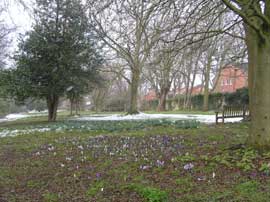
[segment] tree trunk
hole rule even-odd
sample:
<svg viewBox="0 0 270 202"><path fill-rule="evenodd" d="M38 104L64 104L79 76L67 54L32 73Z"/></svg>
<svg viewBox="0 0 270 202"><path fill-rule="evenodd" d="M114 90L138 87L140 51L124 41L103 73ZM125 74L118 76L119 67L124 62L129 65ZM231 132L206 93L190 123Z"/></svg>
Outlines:
<svg viewBox="0 0 270 202"><path fill-rule="evenodd" d="M137 103L138 95L138 91L140 76L140 71L136 69L135 68L132 72L132 77L130 87L130 91L131 95L130 100L130 104L128 112L128 114L136 114L140 113L138 111Z"/></svg>
<svg viewBox="0 0 270 202"><path fill-rule="evenodd" d="M80 107L80 100L81 99L77 98L75 100L75 115L79 115Z"/></svg>
<svg viewBox="0 0 270 202"><path fill-rule="evenodd" d="M257 49L257 42L258 44L256 37L256 32L248 27L249 26L245 25L246 41L248 52L248 81L249 99L249 108L251 115L252 109L252 99L253 91L255 86L253 84L253 78L255 74L256 73L252 71L256 68L257 63L256 59L258 50Z"/></svg>
<svg viewBox="0 0 270 202"><path fill-rule="evenodd" d="M251 92L250 106L251 112L251 124L249 137L248 142L252 146L261 150L270 149L270 95L269 91L270 87L270 78L269 80L270 72L270 37L264 41L258 37L252 30L247 30L247 43L249 54L248 53L249 59L249 88Z"/></svg>
<svg viewBox="0 0 270 202"><path fill-rule="evenodd" d="M183 109L187 109L189 104L188 103L188 97L190 89L190 72L189 72L185 85L185 91L184 100Z"/></svg>
<svg viewBox="0 0 270 202"><path fill-rule="evenodd" d="M59 97L54 95L50 95L52 96L48 96L47 99L48 115L48 120L49 122L53 122L56 121L57 114L57 110L58 106Z"/></svg>
<svg viewBox="0 0 270 202"><path fill-rule="evenodd" d="M209 109L209 87L210 75L211 65L211 61L212 55L208 58L207 67L206 65L205 79L204 92L203 107L203 111L208 111Z"/></svg>
<svg viewBox="0 0 270 202"><path fill-rule="evenodd" d="M156 110L161 111L166 111L166 109L167 95L169 91L168 88L162 88L160 93L159 102L158 109Z"/></svg>
<svg viewBox="0 0 270 202"><path fill-rule="evenodd" d="M73 116L74 100L73 98L70 98L70 116Z"/></svg>

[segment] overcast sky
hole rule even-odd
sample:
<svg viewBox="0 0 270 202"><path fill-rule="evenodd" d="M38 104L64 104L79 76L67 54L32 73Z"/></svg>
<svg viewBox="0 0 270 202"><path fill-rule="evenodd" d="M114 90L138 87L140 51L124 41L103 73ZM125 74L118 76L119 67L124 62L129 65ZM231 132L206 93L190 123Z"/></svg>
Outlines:
<svg viewBox="0 0 270 202"><path fill-rule="evenodd" d="M16 27L16 31L9 37L12 41L11 50L15 50L17 45L17 39L19 35L19 34L23 34L27 31L31 29L31 25L33 21L31 17L30 16L30 10L33 6L30 1L31 0L25 0L26 6L30 9L25 9L22 5L16 2L18 0L7 0L8 5L4 5L7 9L5 13L1 16L0 17L9 27ZM0 3L1 7L3 3L3 1L2 4Z"/></svg>
<svg viewBox="0 0 270 202"><path fill-rule="evenodd" d="M33 20L30 16L31 10L33 7L32 3L31 5L31 0L24 0L25 4L28 8L29 9L25 9L19 2L18 4L18 0L0 0L0 7L5 9L5 12L0 14L0 21L10 28L14 28L16 30L10 34L9 37L10 42L11 42L8 50L8 54L12 57L17 47L18 43L18 38L20 34L24 34L27 31L31 29L31 27ZM7 66L6 64L6 68L12 67L13 65L13 61L9 56L6 60Z"/></svg>

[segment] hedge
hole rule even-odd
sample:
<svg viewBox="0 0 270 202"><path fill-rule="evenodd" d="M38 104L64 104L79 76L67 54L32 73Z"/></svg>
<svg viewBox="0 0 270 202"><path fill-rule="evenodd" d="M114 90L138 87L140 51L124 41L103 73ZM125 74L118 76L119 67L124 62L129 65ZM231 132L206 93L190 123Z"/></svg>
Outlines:
<svg viewBox="0 0 270 202"><path fill-rule="evenodd" d="M239 89L232 93L211 93L209 96L209 110L213 110L218 109L222 106L225 105L248 105L249 101L248 89L246 88L241 88L243 89ZM183 108L185 99L183 95L181 95L167 100L167 107L169 110L173 110L176 108ZM199 94L191 97L191 104L190 108L196 110L202 110L203 108L203 98L204 98L203 94ZM150 102L145 102L143 106L145 110L155 110L158 104L158 100L154 100Z"/></svg>

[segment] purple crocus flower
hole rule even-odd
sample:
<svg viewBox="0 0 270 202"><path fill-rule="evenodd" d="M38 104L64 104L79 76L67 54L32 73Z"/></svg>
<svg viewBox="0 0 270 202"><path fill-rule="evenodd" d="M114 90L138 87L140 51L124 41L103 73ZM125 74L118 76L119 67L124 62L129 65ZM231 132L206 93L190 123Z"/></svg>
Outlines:
<svg viewBox="0 0 270 202"><path fill-rule="evenodd" d="M190 170L195 167L194 166L192 163L191 163L189 163L185 165L184 168L186 170Z"/></svg>
<svg viewBox="0 0 270 202"><path fill-rule="evenodd" d="M100 179L99 178L101 177L101 173L96 173L96 178Z"/></svg>

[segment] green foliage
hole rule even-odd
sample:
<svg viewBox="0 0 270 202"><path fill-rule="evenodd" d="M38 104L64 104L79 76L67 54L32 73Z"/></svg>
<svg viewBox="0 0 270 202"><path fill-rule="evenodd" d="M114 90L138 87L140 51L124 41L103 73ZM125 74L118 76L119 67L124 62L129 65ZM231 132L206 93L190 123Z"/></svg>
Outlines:
<svg viewBox="0 0 270 202"><path fill-rule="evenodd" d="M16 104L16 102L12 99L0 99L0 117L3 116L7 114L21 112L26 110L26 108L24 106Z"/></svg>
<svg viewBox="0 0 270 202"><path fill-rule="evenodd" d="M88 188L87 192L86 193L87 196L92 197L96 195L96 194L102 190L103 187L104 189L104 185L105 185L103 181L98 181L96 182Z"/></svg>
<svg viewBox="0 0 270 202"><path fill-rule="evenodd" d="M270 170L269 163L263 163L259 169L259 171L263 172L267 175L269 175L270 174Z"/></svg>
<svg viewBox="0 0 270 202"><path fill-rule="evenodd" d="M250 195L248 194L254 193L258 191L259 183L255 181L249 181L242 183L236 186L235 190L241 194L246 195Z"/></svg>
<svg viewBox="0 0 270 202"><path fill-rule="evenodd" d="M254 180L250 180L252 181L247 181L239 184L234 188L236 199L239 199L236 201L248 201L252 202L255 201L264 202L268 202L269 200L269 196L268 191L264 191L260 190L262 187L260 183ZM264 189L267 188L266 186Z"/></svg>
<svg viewBox="0 0 270 202"><path fill-rule="evenodd" d="M195 161L196 158L192 155L188 153L186 153L186 154L182 156L178 156L177 159L179 161L184 163L188 162Z"/></svg>
<svg viewBox="0 0 270 202"><path fill-rule="evenodd" d="M147 200L147 202L167 202L168 200L168 196L167 192L159 190L159 189L139 184L130 184L132 185L128 185L128 188L135 191Z"/></svg>
<svg viewBox="0 0 270 202"><path fill-rule="evenodd" d="M31 180L27 182L27 187L31 189L36 188L37 188L41 187L43 183L38 181Z"/></svg>
<svg viewBox="0 0 270 202"><path fill-rule="evenodd" d="M179 193L187 193L192 191L192 188L194 188L194 183L192 179L193 178L189 176L187 177L179 178L175 180L175 182L177 185L177 187L179 187L176 191Z"/></svg>
<svg viewBox="0 0 270 202"><path fill-rule="evenodd" d="M240 155L242 156L241 160L236 164L237 166L238 167L246 171L253 169L256 166L253 164L253 160L255 160L257 156L257 152L254 150L250 150L252 149L248 150L240 151Z"/></svg>
<svg viewBox="0 0 270 202"><path fill-rule="evenodd" d="M143 111L147 110L151 110L156 111L157 107L158 107L158 103L159 103L158 99L153 100L147 101L143 100L141 108Z"/></svg>
<svg viewBox="0 0 270 202"><path fill-rule="evenodd" d="M208 140L211 141L218 141L216 142L220 141L223 141L224 139L224 135L220 134L216 134L208 136Z"/></svg>
<svg viewBox="0 0 270 202"><path fill-rule="evenodd" d="M58 202L59 201L58 196L57 194L46 192L48 193L43 194L44 202Z"/></svg>
<svg viewBox="0 0 270 202"><path fill-rule="evenodd" d="M228 151L223 153L224 154L217 155L213 157L212 157L211 161L216 163L224 165L228 167L236 167L241 169L245 171L249 171L256 167L253 161L257 158L258 154L255 150L249 149L240 149L238 150L237 150L229 152Z"/></svg>
<svg viewBox="0 0 270 202"><path fill-rule="evenodd" d="M221 164L226 166L228 167L232 167L232 165L230 159L231 159L229 155L225 154L221 154L223 155L217 155L212 158L211 161L217 163L217 164Z"/></svg>
<svg viewBox="0 0 270 202"><path fill-rule="evenodd" d="M27 99L24 103L28 111L29 110L34 110L41 111L46 110L47 106L46 102L45 100L35 99Z"/></svg>
<svg viewBox="0 0 270 202"><path fill-rule="evenodd" d="M227 105L248 105L249 101L249 97L248 90L247 88L244 88L236 90L236 92L230 93L225 94L225 102L229 104Z"/></svg>
<svg viewBox="0 0 270 202"><path fill-rule="evenodd" d="M200 123L198 121L194 120L179 120L175 121L175 124L176 128L187 128L185 129L190 128L196 128L198 127Z"/></svg>
<svg viewBox="0 0 270 202"><path fill-rule="evenodd" d="M111 132L128 131L133 131L156 127L174 127L179 129L181 128L177 123L177 126L175 122L169 121L165 119L160 120L157 119L153 120L149 120L115 121L66 121L37 125L29 125L27 126L23 125L20 129L25 132L33 130L39 131L38 130L43 128L47 128L51 131L73 131L75 130L83 132L96 131L107 131ZM9 128L1 127L0 132L4 132L8 136L9 133L12 134L13 129ZM187 125L183 125L182 129L195 128L199 126L190 124L188 128ZM20 133L17 129L14 130Z"/></svg>

